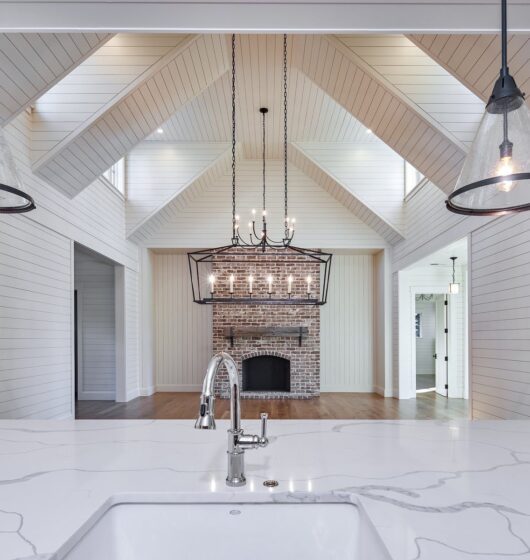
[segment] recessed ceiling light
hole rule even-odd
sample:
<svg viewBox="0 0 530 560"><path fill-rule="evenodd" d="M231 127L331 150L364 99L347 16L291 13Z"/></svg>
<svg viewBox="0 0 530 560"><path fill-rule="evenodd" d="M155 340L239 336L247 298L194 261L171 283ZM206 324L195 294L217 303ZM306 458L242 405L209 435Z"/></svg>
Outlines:
<svg viewBox="0 0 530 560"><path fill-rule="evenodd" d="M368 134L372 134L372 130L371 129L367 129L366 133Z"/></svg>
<svg viewBox="0 0 530 560"><path fill-rule="evenodd" d="M157 131L158 134L162 134L164 132L162 128L158 128Z"/></svg>

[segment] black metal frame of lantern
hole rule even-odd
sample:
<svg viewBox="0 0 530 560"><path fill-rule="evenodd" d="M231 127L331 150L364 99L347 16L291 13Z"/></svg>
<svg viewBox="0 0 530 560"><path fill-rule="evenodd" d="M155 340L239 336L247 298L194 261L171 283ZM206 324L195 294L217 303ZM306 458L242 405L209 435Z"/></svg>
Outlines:
<svg viewBox="0 0 530 560"><path fill-rule="evenodd" d="M454 190L446 202L447 209L454 213L466 215L496 216L530 210L530 158L525 155L530 148L530 112L525 102L525 97L510 74L507 61L507 0L501 0L501 37L502 61L500 73L487 104L485 114ZM498 153L494 148L490 153L482 147L487 146L492 134L499 134ZM521 150L521 154L514 155L514 146L516 151ZM521 185L522 180L527 183Z"/></svg>
<svg viewBox="0 0 530 560"><path fill-rule="evenodd" d="M232 264L243 263L249 266L270 266L272 262L263 258L263 250L259 247L235 245L229 245L221 247L196 251L188 253L188 259L193 301L200 304L249 304L288 305L324 305L327 301L331 268L332 254L321 251L302 248L290 245L280 247L268 246L270 251L279 250L274 256L274 264L280 264L287 269L289 265L302 264L319 267L319 293L307 292L303 295L289 294L287 289L269 292L263 292L264 295L252 291L244 297L236 296L232 293L224 297L216 297L215 292L211 292L206 289L212 264Z"/></svg>
<svg viewBox="0 0 530 560"><path fill-rule="evenodd" d="M26 202L17 206L0 206L0 214L12 214L23 213L28 212L36 208L33 198L31 196L16 188L0 183L0 192L6 192L21 198L25 200Z"/></svg>
<svg viewBox="0 0 530 560"><path fill-rule="evenodd" d="M270 237L267 224L266 195L266 116L269 110L264 107L260 108L262 124L262 209L261 230L257 232L255 218L249 224L249 234L247 239L241 234L239 217L236 213L236 104L235 71L235 33L232 37L232 234L229 245L189 252L188 259L193 301L200 304L243 304L298 305L324 305L327 301L332 258L332 254L316 249L306 249L291 245L294 235L294 219L288 219L287 101L287 35L283 36L283 62L284 178L284 224L283 239L275 240ZM226 297L216 297L215 291L201 288L208 285L207 278L211 275L213 263L243 263L252 267L285 265L286 273L290 264L306 264L310 267L318 265L318 294L308 288L305 294L294 294L288 289L282 289L276 292L268 290L261 295L251 290L244 296L235 296L233 290L224 290L230 294ZM289 275L295 286L301 283ZM244 293L243 289L236 292ZM249 273L254 271L249 267ZM267 258L273 256L273 260Z"/></svg>

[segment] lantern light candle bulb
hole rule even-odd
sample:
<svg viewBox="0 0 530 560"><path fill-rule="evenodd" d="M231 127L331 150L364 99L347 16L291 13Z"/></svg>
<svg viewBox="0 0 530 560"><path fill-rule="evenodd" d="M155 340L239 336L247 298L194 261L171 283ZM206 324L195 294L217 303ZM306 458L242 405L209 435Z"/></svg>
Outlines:
<svg viewBox="0 0 530 560"><path fill-rule="evenodd" d="M229 293L232 294L234 293L234 285L235 277L232 273L229 278Z"/></svg>
<svg viewBox="0 0 530 560"><path fill-rule="evenodd" d="M248 283L249 285L248 290L249 294L252 294L253 288L253 283L254 279L252 275L249 275L248 278Z"/></svg>
<svg viewBox="0 0 530 560"><path fill-rule="evenodd" d="M209 277L210 289L210 293L213 294L215 290L215 281L216 279L214 275L210 275Z"/></svg>
<svg viewBox="0 0 530 560"><path fill-rule="evenodd" d="M267 278L268 286L268 293L271 294L272 294L272 290L273 278L270 274Z"/></svg>
<svg viewBox="0 0 530 560"><path fill-rule="evenodd" d="M307 276L306 280L307 284L307 291L308 297L311 293L311 288L312 278L311 276Z"/></svg>
<svg viewBox="0 0 530 560"><path fill-rule="evenodd" d="M293 276L291 275L289 275L287 279L288 283L287 293L291 296L292 290Z"/></svg>

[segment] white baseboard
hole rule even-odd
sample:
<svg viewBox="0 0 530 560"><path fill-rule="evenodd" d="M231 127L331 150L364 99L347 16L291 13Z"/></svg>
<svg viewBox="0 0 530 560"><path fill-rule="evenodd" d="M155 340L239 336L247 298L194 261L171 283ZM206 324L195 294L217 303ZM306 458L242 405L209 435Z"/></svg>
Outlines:
<svg viewBox="0 0 530 560"><path fill-rule="evenodd" d="M353 386L349 387L341 385L323 385L320 389L320 393L327 392L340 392L363 393L373 393L376 389L372 386Z"/></svg>
<svg viewBox="0 0 530 560"><path fill-rule="evenodd" d="M78 400L108 400L115 401L115 395L114 391L84 391L82 392L78 392L78 397L77 395Z"/></svg>
<svg viewBox="0 0 530 560"><path fill-rule="evenodd" d="M128 391L126 395L126 402L130 401L131 400L140 396L140 392L139 388L135 388L135 389Z"/></svg>
<svg viewBox="0 0 530 560"><path fill-rule="evenodd" d="M156 392L156 388L153 386L149 386L151 387L141 388L139 390L139 395L142 396L151 396Z"/></svg>
<svg viewBox="0 0 530 560"><path fill-rule="evenodd" d="M156 392L200 392L202 389L202 385L198 384L199 385L193 385L171 384L165 385L155 385Z"/></svg>

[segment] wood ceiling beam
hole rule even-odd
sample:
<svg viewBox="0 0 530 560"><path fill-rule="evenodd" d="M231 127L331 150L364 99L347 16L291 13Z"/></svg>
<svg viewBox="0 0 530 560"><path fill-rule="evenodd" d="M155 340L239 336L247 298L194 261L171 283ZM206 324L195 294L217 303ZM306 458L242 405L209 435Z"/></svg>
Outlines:
<svg viewBox="0 0 530 560"><path fill-rule="evenodd" d="M102 33L0 33L0 125L4 126L11 120L32 104L110 39L112 34Z"/></svg>
<svg viewBox="0 0 530 560"><path fill-rule="evenodd" d="M206 89L228 69L228 58L223 38L215 35L189 36L152 66L131 84L85 120L71 133L43 155L34 163L34 172L69 197L74 197L167 120L186 103Z"/></svg>
<svg viewBox="0 0 530 560"><path fill-rule="evenodd" d="M466 35L431 34L427 35L407 35L408 39L446 70L477 96L486 102L490 96L494 83L498 77L501 63L501 48L499 35L492 34ZM510 72L516 79L518 85L523 92L530 90L530 35L526 34L508 36L508 52Z"/></svg>
<svg viewBox="0 0 530 560"><path fill-rule="evenodd" d="M447 131L443 130L423 111L404 96L397 89L334 37L328 36L296 36L294 44L293 64L303 72L318 86L396 152L446 193L451 192L464 160L467 148L456 139L448 137Z"/></svg>

